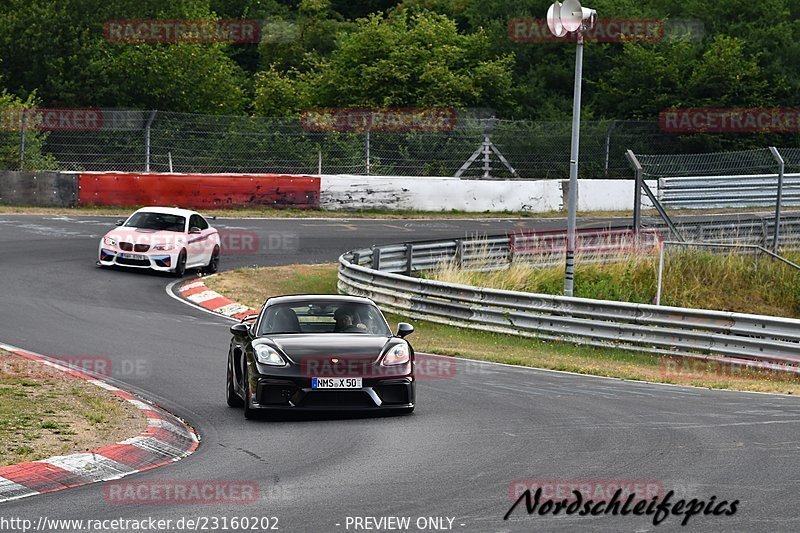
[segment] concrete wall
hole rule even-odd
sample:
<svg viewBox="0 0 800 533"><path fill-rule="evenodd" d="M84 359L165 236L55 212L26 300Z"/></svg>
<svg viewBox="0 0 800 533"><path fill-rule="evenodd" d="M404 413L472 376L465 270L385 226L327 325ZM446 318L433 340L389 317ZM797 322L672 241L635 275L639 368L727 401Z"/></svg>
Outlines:
<svg viewBox="0 0 800 533"><path fill-rule="evenodd" d="M203 207L247 206L266 205L277 207L319 207L325 210L354 210L375 209L486 212L521 212L540 213L565 209L568 184L567 180L499 181L464 180L445 177L431 177L328 175L322 177L269 175L271 182L267 188L252 175L221 176L220 184L212 188L200 186L202 181L215 178L211 175L97 173L19 172L0 172L0 204L45 206L169 204ZM580 180L578 195L579 211L630 211L633 207L633 179L627 180ZM185 193L180 198L164 194L177 187ZM103 196L97 194L97 183L101 176L104 180ZM121 176L129 178L124 187L120 183ZM219 200L233 197L234 192L237 202ZM648 182L655 192L657 182ZM266 193L269 201L260 200Z"/></svg>
<svg viewBox="0 0 800 533"><path fill-rule="evenodd" d="M52 207L71 207L76 205L78 196L78 174L46 171L36 172L0 171L0 205L16 205Z"/></svg>
<svg viewBox="0 0 800 533"><path fill-rule="evenodd" d="M453 210L479 212L517 211L539 213L564 209L569 181L551 180L523 181L519 180L497 181L462 180L454 178L412 177L396 176L386 177L346 175L322 175L320 191L320 208L331 210L386 209L438 211ZM627 180L579 180L579 210L633 210L633 179ZM655 188L655 182L648 182Z"/></svg>

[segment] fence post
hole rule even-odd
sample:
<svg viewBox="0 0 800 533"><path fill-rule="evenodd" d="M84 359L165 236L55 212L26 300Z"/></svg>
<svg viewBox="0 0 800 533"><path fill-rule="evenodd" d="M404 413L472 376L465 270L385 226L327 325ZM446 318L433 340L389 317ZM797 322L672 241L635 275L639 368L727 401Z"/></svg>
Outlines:
<svg viewBox="0 0 800 533"><path fill-rule="evenodd" d="M154 121L157 111L153 110L146 124L145 139L145 172L150 172L150 149L151 127L153 121Z"/></svg>
<svg viewBox="0 0 800 533"><path fill-rule="evenodd" d="M413 270L413 251L414 247L412 243L406 243L406 275L411 277Z"/></svg>
<svg viewBox="0 0 800 533"><path fill-rule="evenodd" d="M463 254L464 250L463 245L463 239L456 239L456 262L458 267L461 268L463 267Z"/></svg>
<svg viewBox="0 0 800 533"><path fill-rule="evenodd" d="M633 218L633 228L635 237L638 237L641 227L641 201L642 181L643 167L631 149L626 150L626 156L633 167L635 172L634 193Z"/></svg>
<svg viewBox="0 0 800 533"><path fill-rule="evenodd" d="M773 253L777 254L779 245L780 233L781 204L782 202L783 183L785 164L783 158L776 147L769 147L770 152L777 163L779 172L778 177L776 200L774 237L773 244Z"/></svg>
<svg viewBox="0 0 800 533"><path fill-rule="evenodd" d="M659 261L658 272L657 287L657 291L656 296L655 305L660 305L662 291L663 269L664 258L665 250L667 243L663 241L660 242Z"/></svg>
<svg viewBox="0 0 800 533"><path fill-rule="evenodd" d="M19 166L19 170L22 171L24 170L24 161L25 149L26 135L25 122L26 124L25 116L26 110L23 110L21 114L20 122L21 120L20 129L21 133L20 146L20 153L19 158L20 162Z"/></svg>
<svg viewBox="0 0 800 533"><path fill-rule="evenodd" d="M370 152L370 130L367 128L365 137L366 141L365 143L366 155L366 174L367 176L371 175Z"/></svg>
<svg viewBox="0 0 800 533"><path fill-rule="evenodd" d="M372 261L371 268L375 270L380 270L381 264L381 247L373 247L372 254Z"/></svg>
<svg viewBox="0 0 800 533"><path fill-rule="evenodd" d="M604 176L608 177L609 170L610 148L611 135L617 124L617 120L612 120L611 124L607 130L606 134L605 151Z"/></svg>
<svg viewBox="0 0 800 533"><path fill-rule="evenodd" d="M322 153L321 146L318 150L318 175L321 176L322 174Z"/></svg>

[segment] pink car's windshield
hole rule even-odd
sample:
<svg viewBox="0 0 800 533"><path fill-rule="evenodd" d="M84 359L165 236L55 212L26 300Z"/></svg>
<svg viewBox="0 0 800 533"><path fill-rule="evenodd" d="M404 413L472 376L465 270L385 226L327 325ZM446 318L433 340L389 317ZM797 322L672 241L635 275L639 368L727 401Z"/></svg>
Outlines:
<svg viewBox="0 0 800 533"><path fill-rule="evenodd" d="M185 217L176 215L153 212L141 212L133 214L130 218L124 225L124 227L160 231L184 232L185 226Z"/></svg>

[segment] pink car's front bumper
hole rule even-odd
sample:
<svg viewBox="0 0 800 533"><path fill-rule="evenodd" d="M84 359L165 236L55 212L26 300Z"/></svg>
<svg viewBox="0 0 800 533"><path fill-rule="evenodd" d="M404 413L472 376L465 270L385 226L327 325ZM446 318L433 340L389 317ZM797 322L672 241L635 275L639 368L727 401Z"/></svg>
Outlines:
<svg viewBox="0 0 800 533"><path fill-rule="evenodd" d="M101 243L98 254L98 264L105 266L121 266L129 268L136 268L149 269L166 272L174 270L177 263L178 255L178 251L166 251L130 252L123 251L116 247Z"/></svg>

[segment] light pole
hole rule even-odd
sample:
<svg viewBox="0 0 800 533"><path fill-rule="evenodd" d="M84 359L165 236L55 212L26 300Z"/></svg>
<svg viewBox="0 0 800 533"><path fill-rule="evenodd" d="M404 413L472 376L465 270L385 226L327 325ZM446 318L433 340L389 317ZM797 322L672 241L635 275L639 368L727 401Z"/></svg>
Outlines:
<svg viewBox="0 0 800 533"><path fill-rule="evenodd" d="M547 19L549 30L557 37L562 37L570 33L575 33L577 38L571 141L570 162L570 177L568 195L567 239L566 262L564 280L564 296L573 296L576 239L579 147L583 53L583 32L594 27L597 15L595 10L582 7L578 0L567 0L563 2L554 2L548 10Z"/></svg>

